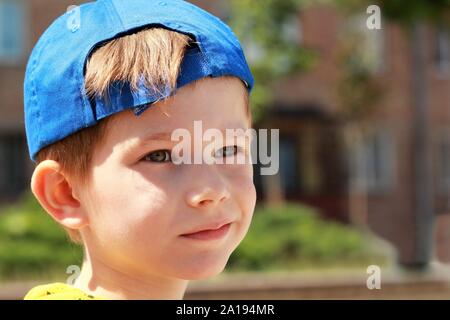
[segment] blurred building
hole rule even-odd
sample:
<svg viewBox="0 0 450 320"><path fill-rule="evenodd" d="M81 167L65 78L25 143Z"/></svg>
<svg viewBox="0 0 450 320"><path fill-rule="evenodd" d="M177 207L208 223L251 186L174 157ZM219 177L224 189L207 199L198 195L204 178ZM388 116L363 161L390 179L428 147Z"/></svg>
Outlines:
<svg viewBox="0 0 450 320"><path fill-rule="evenodd" d="M277 103L272 108L263 127L280 128L280 176L282 192L286 199L302 201L319 208L324 215L344 221L366 225L397 247L401 261L411 261L417 249L417 218L414 214L417 197L414 178L415 124L413 105L414 95L412 81L413 76L412 47L405 29L397 25L383 21L382 30L369 30L365 24L365 12L359 17L344 17L331 7L316 6L299 13L297 24L299 41L305 46L316 51L320 60L316 68L289 78L277 85ZM431 157L432 195L433 209L437 224L438 240L437 253L442 260L448 261L450 251L448 214L450 210L449 196L450 146L450 34L443 28L425 26L425 75L427 117L426 121L429 128L428 151ZM349 34L356 30L362 35L358 45L374 80L381 90L379 100L361 110L366 116L352 122L342 121L343 105L338 89L346 79L343 75L342 55Z"/></svg>
<svg viewBox="0 0 450 320"><path fill-rule="evenodd" d="M62 14L73 1L59 0L0 0L0 202L7 202L14 201L21 192L28 189L33 164L29 159L24 130L23 103L23 82L26 64L32 49L42 33L56 17Z"/></svg>
<svg viewBox="0 0 450 320"><path fill-rule="evenodd" d="M411 43L401 27L383 22L383 29L376 31L360 29L363 36L361 47L366 53L374 78L383 88L382 100L376 102L369 116L364 121L364 130L355 129L342 119L342 105L336 89L343 82L341 52L346 37L345 30L357 28L330 6L315 6L302 11L290 27L292 39L316 51L319 58L317 66L310 71L286 79L277 86L277 101L261 126L271 128L280 128L280 173L276 178L284 199L304 202L317 207L323 215L346 222L366 224L397 247L406 260L414 249L412 242L415 233L413 219L415 191L414 186L412 157L414 149L413 130L411 70ZM62 0L0 0L0 201L9 201L28 188L33 165L29 160L24 133L22 89L25 65L31 50L41 34L55 18L65 12L69 6L88 1ZM434 211L436 216L450 212L449 204L450 174L450 35L442 29L429 27L427 31L426 71L428 122L431 129L430 150L433 161L432 167ZM192 1L226 20L228 15L226 1L199 1ZM267 178L256 175L255 180L261 201L269 198ZM441 234L439 239L448 243L447 238Z"/></svg>

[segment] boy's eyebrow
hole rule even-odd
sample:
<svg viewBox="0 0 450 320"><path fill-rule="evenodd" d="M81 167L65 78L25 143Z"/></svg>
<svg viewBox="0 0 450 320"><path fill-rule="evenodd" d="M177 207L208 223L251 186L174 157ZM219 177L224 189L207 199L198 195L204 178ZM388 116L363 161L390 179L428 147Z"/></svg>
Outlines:
<svg viewBox="0 0 450 320"><path fill-rule="evenodd" d="M137 138L134 142L130 144L125 147L125 153L132 152L139 149L143 148L152 143L150 142L153 141L166 141L171 142L171 133L169 132L150 132L152 133L145 134Z"/></svg>
<svg viewBox="0 0 450 320"><path fill-rule="evenodd" d="M141 141L143 142L153 140L158 140L162 141L167 140L171 141L171 137L172 133L170 132L153 132L155 133L150 133L142 137Z"/></svg>
<svg viewBox="0 0 450 320"><path fill-rule="evenodd" d="M143 143L154 140L163 141L172 141L171 136L172 138L172 132L152 132L142 136L140 140L141 143ZM245 130L247 129L241 126L237 126L236 128L232 128L218 129L224 134L224 138L226 136L225 134L227 129L238 130Z"/></svg>

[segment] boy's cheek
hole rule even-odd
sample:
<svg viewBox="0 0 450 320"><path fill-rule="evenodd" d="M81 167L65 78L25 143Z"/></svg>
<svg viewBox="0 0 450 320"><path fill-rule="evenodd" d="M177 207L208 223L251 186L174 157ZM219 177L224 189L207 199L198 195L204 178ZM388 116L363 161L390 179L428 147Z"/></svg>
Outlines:
<svg viewBox="0 0 450 320"><path fill-rule="evenodd" d="M251 168L246 167L242 167L241 170L237 170L233 172L229 172L228 176L229 180L233 186L233 188L239 190L237 191L242 192L245 194L249 193L248 194L250 195L256 192L253 180L253 172Z"/></svg>
<svg viewBox="0 0 450 320"><path fill-rule="evenodd" d="M251 176L242 176L234 181L233 190L234 188L234 194L236 198L236 201L240 206L244 215L243 219L248 221L252 217L253 213L256 203L256 189Z"/></svg>

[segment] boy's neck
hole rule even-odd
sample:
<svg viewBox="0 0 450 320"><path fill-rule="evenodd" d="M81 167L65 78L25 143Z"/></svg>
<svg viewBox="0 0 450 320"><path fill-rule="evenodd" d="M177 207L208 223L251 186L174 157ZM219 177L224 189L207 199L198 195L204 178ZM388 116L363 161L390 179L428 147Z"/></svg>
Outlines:
<svg viewBox="0 0 450 320"><path fill-rule="evenodd" d="M118 300L155 299L168 300L182 300L188 284L188 280L159 277L136 277L117 271L98 260L86 258L84 262L80 275L73 286L88 294L105 299Z"/></svg>

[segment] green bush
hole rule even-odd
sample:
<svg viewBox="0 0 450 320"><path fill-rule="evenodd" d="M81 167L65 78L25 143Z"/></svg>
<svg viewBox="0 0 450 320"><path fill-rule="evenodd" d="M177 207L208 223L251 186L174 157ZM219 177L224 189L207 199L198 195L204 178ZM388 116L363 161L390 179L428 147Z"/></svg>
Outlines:
<svg viewBox="0 0 450 320"><path fill-rule="evenodd" d="M0 214L0 278L18 279L22 280L40 277L50 277L64 275L67 267L70 265L81 265L82 259L82 249L69 241L65 231L47 214L43 210L32 194L27 193L17 204L3 209Z"/></svg>
<svg viewBox="0 0 450 320"><path fill-rule="evenodd" d="M257 206L248 234L232 255L227 266L227 271L292 269L345 267L358 266L366 266L372 263L380 265L387 263L388 256L375 248L376 239L367 232L360 230L355 227L321 219L312 208L295 204L287 204L281 206L273 207Z"/></svg>
<svg viewBox="0 0 450 320"><path fill-rule="evenodd" d="M284 206L274 208L258 206L255 212L252 224L246 237L230 258L226 271L297 269L316 267L328 267L358 265L381 264L387 258L373 250L372 238L364 232L351 227L320 219L313 209L301 205L288 204ZM61 278L69 265L82 265L82 248L69 241L65 231L47 215L31 194L27 194L16 205L5 208L0 212L0 278L16 279Z"/></svg>

